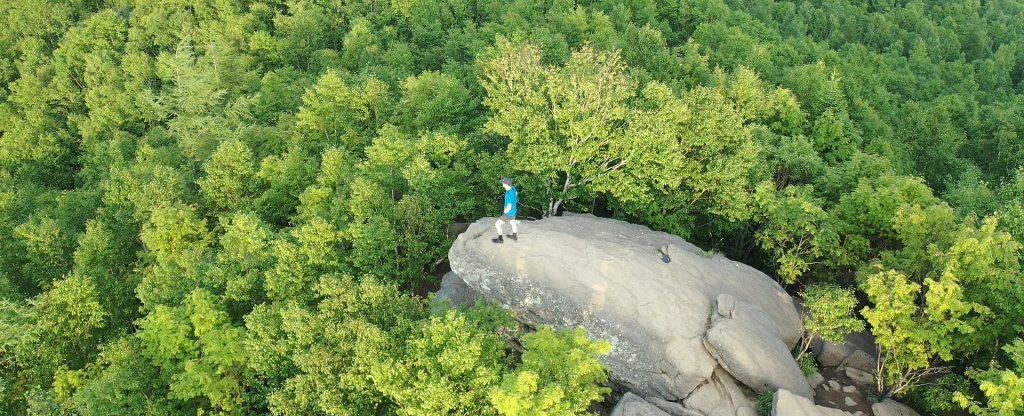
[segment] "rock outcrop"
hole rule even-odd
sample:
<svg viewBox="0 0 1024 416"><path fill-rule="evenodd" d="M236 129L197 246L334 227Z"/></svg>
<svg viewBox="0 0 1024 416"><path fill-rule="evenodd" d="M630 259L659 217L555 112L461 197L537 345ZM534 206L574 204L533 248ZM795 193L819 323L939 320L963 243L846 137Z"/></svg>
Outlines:
<svg viewBox="0 0 1024 416"><path fill-rule="evenodd" d="M514 310L518 318L531 325L545 324L561 328L583 326L591 337L607 340L614 348L604 359L611 371L611 380L626 390L675 402L709 416L749 413L755 391L784 388L809 399L814 394L789 352L801 335L800 319L789 295L771 278L748 266L702 250L676 236L628 223L586 215L574 215L521 223L518 241L506 240L504 244L492 243L494 219L480 219L456 239L448 255L453 270L475 291Z"/></svg>
<svg viewBox="0 0 1024 416"><path fill-rule="evenodd" d="M453 305L472 305L482 298L479 292L468 286L463 279L453 272L448 272L443 276L440 289L436 293L435 300L440 301L447 300Z"/></svg>

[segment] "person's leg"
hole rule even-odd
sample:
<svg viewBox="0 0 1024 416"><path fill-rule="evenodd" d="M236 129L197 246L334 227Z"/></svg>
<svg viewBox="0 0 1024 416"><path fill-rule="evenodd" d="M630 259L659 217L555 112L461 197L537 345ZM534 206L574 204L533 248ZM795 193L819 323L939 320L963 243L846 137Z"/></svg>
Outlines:
<svg viewBox="0 0 1024 416"><path fill-rule="evenodd" d="M502 226L504 222L503 220L499 218L496 222L495 225L497 233L497 237L493 239L492 238L492 242L497 243L503 243L502 230Z"/></svg>
<svg viewBox="0 0 1024 416"><path fill-rule="evenodd" d="M509 223L510 224L512 229L512 233L505 236L515 241L518 239L517 236L517 231L518 219L517 221L514 217L510 217L506 219Z"/></svg>

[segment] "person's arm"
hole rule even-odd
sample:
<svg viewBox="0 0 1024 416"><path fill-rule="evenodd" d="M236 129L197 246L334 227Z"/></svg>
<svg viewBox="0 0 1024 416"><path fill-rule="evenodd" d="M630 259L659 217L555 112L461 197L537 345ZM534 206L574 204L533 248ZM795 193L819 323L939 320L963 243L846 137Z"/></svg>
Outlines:
<svg viewBox="0 0 1024 416"><path fill-rule="evenodd" d="M512 205L511 203L506 203L503 213L506 214L507 214L511 211Z"/></svg>

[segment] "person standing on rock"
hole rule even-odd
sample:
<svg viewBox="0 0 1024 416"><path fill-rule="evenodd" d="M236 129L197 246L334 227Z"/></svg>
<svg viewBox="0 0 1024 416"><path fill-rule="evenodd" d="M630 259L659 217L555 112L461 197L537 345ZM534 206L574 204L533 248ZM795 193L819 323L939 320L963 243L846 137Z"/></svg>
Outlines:
<svg viewBox="0 0 1024 416"><path fill-rule="evenodd" d="M506 235L513 240L517 240L517 228L518 222L515 218L517 213L518 192L510 178L504 177L500 182L505 190L503 213L495 224L498 236L491 241L495 243L503 243L503 224L507 221L511 226L512 234Z"/></svg>

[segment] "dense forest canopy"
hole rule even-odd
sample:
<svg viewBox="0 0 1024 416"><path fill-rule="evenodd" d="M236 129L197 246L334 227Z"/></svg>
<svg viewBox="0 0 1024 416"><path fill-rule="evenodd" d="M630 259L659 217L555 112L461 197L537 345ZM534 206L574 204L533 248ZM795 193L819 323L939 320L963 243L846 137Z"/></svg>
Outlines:
<svg viewBox="0 0 1024 416"><path fill-rule="evenodd" d="M575 331L524 332L502 310L487 306L453 311L415 295L435 278L450 245L447 224L498 214L501 176L519 182L523 217L551 216L567 210L620 218L670 232L765 270L793 289L828 282L855 289L863 319L879 341L880 396L895 395L930 413L964 408L978 415L1024 413L1024 283L1020 242L1024 239L1024 3L1019 0L960 1L570 0L10 0L0 3L0 386L0 414L556 415L581 414L608 391L598 358L608 347Z"/></svg>

